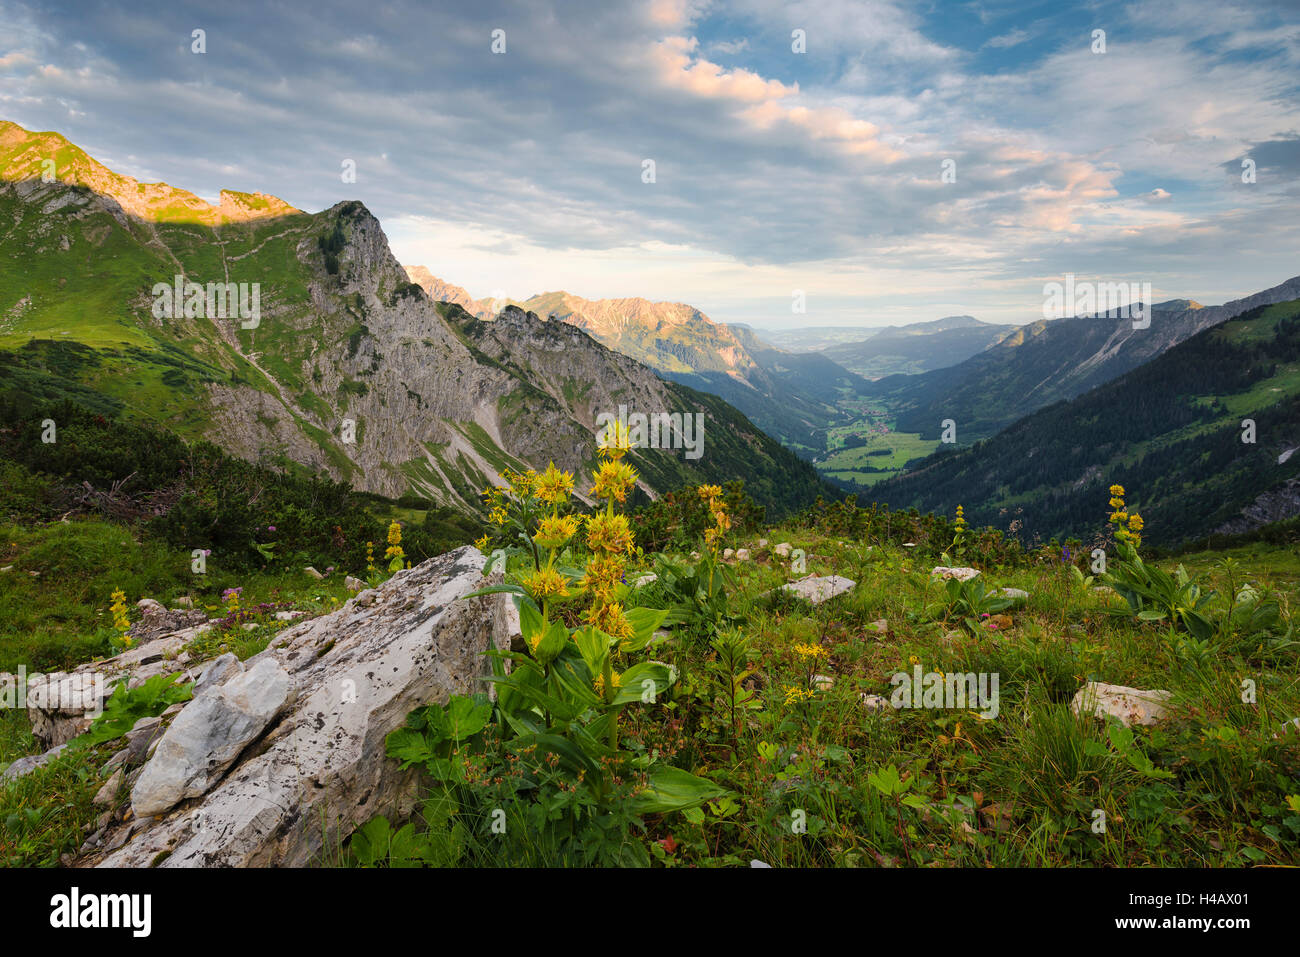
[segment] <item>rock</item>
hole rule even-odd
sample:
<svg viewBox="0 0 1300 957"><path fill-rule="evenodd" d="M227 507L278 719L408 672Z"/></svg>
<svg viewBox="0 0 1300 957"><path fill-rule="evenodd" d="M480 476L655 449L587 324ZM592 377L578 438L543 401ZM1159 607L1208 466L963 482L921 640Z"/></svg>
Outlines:
<svg viewBox="0 0 1300 957"><path fill-rule="evenodd" d="M11 571L15 568L12 564L0 568L0 572L6 573Z"/></svg>
<svg viewBox="0 0 1300 957"><path fill-rule="evenodd" d="M868 630L873 630L881 635L889 632L889 625L887 619L880 619L870 623L867 627Z"/></svg>
<svg viewBox="0 0 1300 957"><path fill-rule="evenodd" d="M141 818L161 814L183 799L202 796L216 783L245 746L261 734L286 703L290 685L289 674L275 658L260 659L256 665L192 702L191 706L180 713L164 734L132 792L131 801L136 816Z"/></svg>
<svg viewBox="0 0 1300 957"><path fill-rule="evenodd" d="M0 773L0 781L11 781L23 776L45 765L56 758L65 748L67 744L61 744L41 754L22 757L14 761Z"/></svg>
<svg viewBox="0 0 1300 957"><path fill-rule="evenodd" d="M111 690L103 674L82 671L70 674L61 672L45 675L30 675L26 683L26 703L33 736L47 749L65 743L87 730Z"/></svg>
<svg viewBox="0 0 1300 957"><path fill-rule="evenodd" d="M745 548L736 549L735 555L736 561L749 561L751 558L750 550Z"/></svg>
<svg viewBox="0 0 1300 957"><path fill-rule="evenodd" d="M760 538L757 543L757 547L761 548L765 548L768 544L768 540L765 538Z"/></svg>
<svg viewBox="0 0 1300 957"><path fill-rule="evenodd" d="M657 575L653 573L649 573L637 577L632 583L632 588L639 588L644 587L657 581Z"/></svg>
<svg viewBox="0 0 1300 957"><path fill-rule="evenodd" d="M834 684L834 678L826 675L814 674L810 680L810 686L818 690L824 691L828 691L832 689Z"/></svg>
<svg viewBox="0 0 1300 957"><path fill-rule="evenodd" d="M722 557L724 561L728 561L732 559L735 555L735 550L731 548L726 548L723 552Z"/></svg>
<svg viewBox="0 0 1300 957"><path fill-rule="evenodd" d="M110 806L116 798L124 777L124 772L120 768L115 770L93 798L93 803L98 806Z"/></svg>
<svg viewBox="0 0 1300 957"><path fill-rule="evenodd" d="M889 699L879 695L872 695L864 693L860 697L861 704L869 711L884 711L891 710L892 706Z"/></svg>
<svg viewBox="0 0 1300 957"><path fill-rule="evenodd" d="M791 545L785 541L776 545L773 550L774 554L783 559L789 557L791 550Z"/></svg>
<svg viewBox="0 0 1300 957"><path fill-rule="evenodd" d="M243 672L244 668L243 664L234 653L226 653L215 659L205 667L199 679L192 690L192 695L196 698L205 691L220 685L230 678Z"/></svg>
<svg viewBox="0 0 1300 957"><path fill-rule="evenodd" d="M856 586L856 582L847 578L833 575L831 576L809 576L792 583L786 584L782 588L815 605L822 603L851 590Z"/></svg>
<svg viewBox="0 0 1300 957"><path fill-rule="evenodd" d="M771 865L756 859L750 861L750 868L757 868L772 869Z"/></svg>
<svg viewBox="0 0 1300 957"><path fill-rule="evenodd" d="M980 575L979 570L971 567L955 567L939 566L932 569L931 577L943 580L954 579L961 581L968 581Z"/></svg>
<svg viewBox="0 0 1300 957"><path fill-rule="evenodd" d="M241 625L241 629L247 632L257 631L260 626L258 623L252 622L247 622Z"/></svg>
<svg viewBox="0 0 1300 957"><path fill-rule="evenodd" d="M318 580L323 580L324 576L312 566L308 566L303 570L311 577Z"/></svg>
<svg viewBox="0 0 1300 957"><path fill-rule="evenodd" d="M159 602L150 598L142 598L137 602L137 606L144 615L163 614L168 610Z"/></svg>
<svg viewBox="0 0 1300 957"><path fill-rule="evenodd" d="M1018 603L1022 603L1030 597L1028 592L1021 589L1009 587L1004 587L999 590L1001 595Z"/></svg>
<svg viewBox="0 0 1300 957"><path fill-rule="evenodd" d="M358 607L368 607L372 605L379 596L379 591L376 589L368 589L357 594L352 600L353 604Z"/></svg>
<svg viewBox="0 0 1300 957"><path fill-rule="evenodd" d="M172 717L180 712L186 706L187 702L182 701L171 704L161 713L160 718L165 719Z"/></svg>
<svg viewBox="0 0 1300 957"><path fill-rule="evenodd" d="M306 612L299 610L288 610L286 611L278 611L274 613L274 619L278 621L289 622L308 616Z"/></svg>
<svg viewBox="0 0 1300 957"><path fill-rule="evenodd" d="M904 542L901 547L908 548L915 548L917 543L912 542Z"/></svg>
<svg viewBox="0 0 1300 957"><path fill-rule="evenodd" d="M353 592L359 592L364 590L368 587L366 582L360 580L348 574L343 581L346 588Z"/></svg>
<svg viewBox="0 0 1300 957"><path fill-rule="evenodd" d="M174 600L175 609L186 610L194 609L194 604L193 599L187 596L183 596Z"/></svg>
<svg viewBox="0 0 1300 957"><path fill-rule="evenodd" d="M287 705L268 732L242 751L223 778L198 799L161 819L139 820L137 830L115 850L99 851L85 863L111 867L299 866L319 860L325 848L341 846L356 828L378 814L400 820L414 809L423 793L418 769L403 770L385 754L385 739L418 706L447 700L450 695L486 691L490 648L508 648L507 607L512 604L507 595L464 596L502 579L499 572L484 578L485 557L470 545L395 573L379 590L373 606L361 609L352 604L284 630L273 646L248 660L243 681L264 661L280 663L289 678ZM229 684L195 699L177 718L167 736L207 701L226 697ZM117 841L120 828L106 835L104 848ZM164 755L162 743L146 771Z"/></svg>
<svg viewBox="0 0 1300 957"><path fill-rule="evenodd" d="M1072 711L1077 714L1091 714L1100 718L1109 715L1115 717L1125 725L1152 725L1166 717L1166 704L1172 696L1171 692L1163 690L1144 690L1098 682L1090 682L1076 693L1071 705Z"/></svg>

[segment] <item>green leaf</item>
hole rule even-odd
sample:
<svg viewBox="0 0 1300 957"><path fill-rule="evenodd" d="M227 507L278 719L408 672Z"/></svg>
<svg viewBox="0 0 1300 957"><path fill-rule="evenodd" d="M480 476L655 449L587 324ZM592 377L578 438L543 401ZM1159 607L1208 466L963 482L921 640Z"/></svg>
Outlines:
<svg viewBox="0 0 1300 957"><path fill-rule="evenodd" d="M461 696L453 696L449 701L446 711L451 741L458 742L466 740L483 729L491 718L492 704L484 695L477 695L472 698Z"/></svg>
<svg viewBox="0 0 1300 957"><path fill-rule="evenodd" d="M648 694L653 688L652 701L669 688L671 675L668 666L657 662L643 662L628 668L622 675L622 681L613 700L612 704L621 704L640 701L645 703Z"/></svg>
<svg viewBox="0 0 1300 957"><path fill-rule="evenodd" d="M624 642L621 647L625 651L638 651L646 647L653 638L655 632L662 624L669 614L668 610L641 607L626 610L625 615L633 630L633 638Z"/></svg>
<svg viewBox="0 0 1300 957"><path fill-rule="evenodd" d="M583 659L593 676L604 672L604 664L613 640L610 636L592 626L588 626L574 631L573 636L576 645Z"/></svg>
<svg viewBox="0 0 1300 957"><path fill-rule="evenodd" d="M631 797L628 803L633 814L662 813L696 807L709 800L717 798L727 793L726 789L708 780L671 766L657 766L649 772L649 785Z"/></svg>

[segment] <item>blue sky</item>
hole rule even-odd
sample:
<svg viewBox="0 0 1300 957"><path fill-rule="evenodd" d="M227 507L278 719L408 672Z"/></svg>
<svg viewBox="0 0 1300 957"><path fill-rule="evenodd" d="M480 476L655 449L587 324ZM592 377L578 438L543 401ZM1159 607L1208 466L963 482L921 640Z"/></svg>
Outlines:
<svg viewBox="0 0 1300 957"><path fill-rule="evenodd" d="M0 0L0 118L62 133L113 168L146 181L161 179L213 199L221 188L268 191L308 211L359 198L380 218L399 258L484 296L501 292L515 298L561 288L589 298L634 296L690 302L716 319L777 326L893 323L967 312L990 321L1027 322L1040 316L1044 283L1064 277L1152 283L1155 297L1221 302L1300 275L1300 4L1292 0L1137 2L889 2L885 0L651 0L647 2L301 3L29 3ZM1241 160L1256 162L1257 182L1241 183ZM205 29L207 53L192 53L192 30ZM791 314L793 291L806 294L807 314ZM505 53L492 53L492 31L505 30ZM940 181L945 159L956 162L956 182ZM350 158L358 181L344 184L339 170ZM655 183L641 181L645 159L655 161ZM1094 52L1093 30L1105 30L1105 53ZM796 29L806 37L806 53L791 49Z"/></svg>

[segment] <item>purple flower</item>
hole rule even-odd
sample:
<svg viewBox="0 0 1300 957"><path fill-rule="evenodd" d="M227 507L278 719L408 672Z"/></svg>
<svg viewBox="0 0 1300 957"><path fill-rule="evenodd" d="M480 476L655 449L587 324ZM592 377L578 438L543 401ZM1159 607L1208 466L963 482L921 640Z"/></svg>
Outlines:
<svg viewBox="0 0 1300 957"><path fill-rule="evenodd" d="M277 531L276 527L274 526L267 526L267 531L273 533Z"/></svg>

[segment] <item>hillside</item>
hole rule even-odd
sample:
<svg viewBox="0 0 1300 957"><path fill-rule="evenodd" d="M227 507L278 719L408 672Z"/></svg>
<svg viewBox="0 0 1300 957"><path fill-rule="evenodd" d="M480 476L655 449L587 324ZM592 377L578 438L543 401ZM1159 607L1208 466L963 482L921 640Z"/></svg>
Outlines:
<svg viewBox="0 0 1300 957"><path fill-rule="evenodd" d="M1006 526L1017 520L1028 539L1072 535L1090 541L1106 520L1098 505L1111 483L1128 489L1130 507L1143 515L1151 543L1172 544L1220 530L1238 532L1296 514L1295 480L1300 473L1300 299L1260 307L1197 334L1136 369L1073 400L1059 402L1029 416L994 437L963 450L935 453L912 472L875 486L872 496L895 506L950 512L960 503L973 523ZM1256 442L1243 443L1243 419L1255 420Z"/></svg>
<svg viewBox="0 0 1300 957"><path fill-rule="evenodd" d="M706 416L706 453L690 461L679 451L639 450L644 492L652 496L687 481L722 481L746 473L767 491L766 505L804 505L821 491L814 473L733 410L665 382L649 370L579 333L548 352L545 322L519 313L511 319L518 334L504 356L490 357L467 336L461 318L434 304L397 264L379 223L360 202L344 202L318 214L306 214L270 196L224 193L218 206L165 184L146 184L112 173L55 133L31 133L6 123L0 139L0 384L33 400L73 398L149 422L188 439L204 438L247 460L328 474L359 489L391 496L412 492L461 509L478 508L478 492L506 467L543 467L551 460L572 471L591 464L595 416L623 404L641 410L699 410ZM171 318L159 306L178 276L196 284L245 284L244 304L258 307L250 319L185 291ZM55 157L55 179L43 182L41 159Z"/></svg>
<svg viewBox="0 0 1300 957"><path fill-rule="evenodd" d="M1149 328L1135 329L1132 320L1103 315L1035 322L1012 331L992 347L953 367L913 376L890 376L873 383L870 395L888 406L897 417L896 430L937 440L944 418L956 421L960 446L991 435L1025 415L1059 400L1072 398L1137 367L1197 333L1258 306L1286 301L1300 296L1300 276L1267 290L1218 306L1204 306L1184 299L1153 305Z"/></svg>
<svg viewBox="0 0 1300 957"><path fill-rule="evenodd" d="M867 378L878 378L894 374L914 374L952 366L989 348L1014 330L1014 326L984 323L967 315L899 327L887 327L863 342L834 345L824 350L827 357Z"/></svg>
<svg viewBox="0 0 1300 957"><path fill-rule="evenodd" d="M514 305L548 319L558 320L583 330L606 347L644 363L668 379L723 398L788 447L807 458L823 449L824 431L842 418L838 404L844 396L856 396L868 383L822 356L786 353L758 340L748 327L716 323L696 308L683 303L657 302L638 297L590 300L562 291L542 293ZM406 268L407 275L434 299L454 302L479 319L491 320L500 304L488 299L474 299L462 288L442 280L420 265Z"/></svg>

